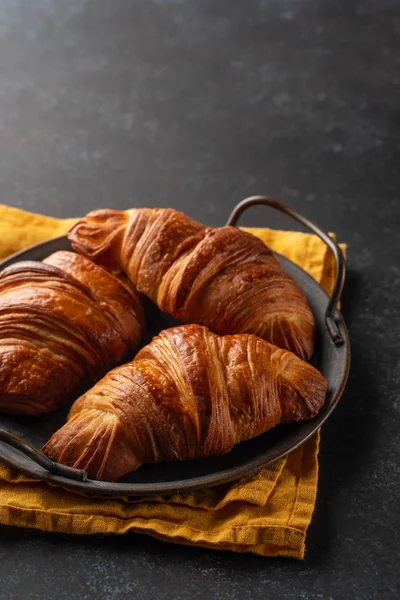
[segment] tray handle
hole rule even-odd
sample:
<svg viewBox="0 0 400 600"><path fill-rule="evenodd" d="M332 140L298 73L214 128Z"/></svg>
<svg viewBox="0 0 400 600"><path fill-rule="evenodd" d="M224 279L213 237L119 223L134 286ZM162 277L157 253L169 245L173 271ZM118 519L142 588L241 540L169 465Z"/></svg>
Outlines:
<svg viewBox="0 0 400 600"><path fill-rule="evenodd" d="M0 441L20 451L46 470L55 474L56 475L61 476L78 481L86 481L88 477L85 471L66 466L55 462L50 459L40 450L39 450L19 437L0 428Z"/></svg>
<svg viewBox="0 0 400 600"><path fill-rule="evenodd" d="M335 316L335 312L342 293L345 279L345 261L344 256L338 244L330 237L328 233L299 213L292 207L274 198L262 195L254 195L243 200L236 205L230 215L226 225L231 226L235 226L242 215L247 209L253 206L262 205L273 208L289 216L306 227L320 238L329 248L332 252L335 260L335 268L336 272L334 285L325 313L325 324L332 341L337 347L344 343L344 339L340 332Z"/></svg>

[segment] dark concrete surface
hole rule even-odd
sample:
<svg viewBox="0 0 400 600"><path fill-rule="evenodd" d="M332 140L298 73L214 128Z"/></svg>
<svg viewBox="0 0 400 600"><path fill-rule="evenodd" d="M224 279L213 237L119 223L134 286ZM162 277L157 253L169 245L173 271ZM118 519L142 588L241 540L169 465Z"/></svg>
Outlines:
<svg viewBox="0 0 400 600"><path fill-rule="evenodd" d="M400 202L399 198L400 4L395 0L245 0L92 0L0 0L0 202L57 216L78 215L97 207L174 206L209 224L222 224L234 202L251 193L269 193L289 202L349 244L348 278L343 306L353 344L353 370L341 404L323 429L320 460L321 472L316 512L308 534L308 553L304 562L177 547L139 536L82 538L5 528L0 529L0 596L1 600L33 599L194 599L390 599L399 598L400 346ZM290 228L290 221L256 209L246 223Z"/></svg>

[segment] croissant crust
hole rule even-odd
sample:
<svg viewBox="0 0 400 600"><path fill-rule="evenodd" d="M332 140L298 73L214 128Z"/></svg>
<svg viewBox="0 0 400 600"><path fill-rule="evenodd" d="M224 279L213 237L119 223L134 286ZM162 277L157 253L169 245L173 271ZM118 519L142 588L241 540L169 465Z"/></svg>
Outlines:
<svg viewBox="0 0 400 600"><path fill-rule="evenodd" d="M143 316L141 304L135 291L102 268L83 257L71 252L57 252L41 262L27 261L17 263L0 272L0 411L12 414L37 415L52 411L68 401L85 383L91 384L126 358L140 340L143 327Z"/></svg>
<svg viewBox="0 0 400 600"><path fill-rule="evenodd" d="M141 350L133 361L114 369L73 404L67 423L45 444L44 451L52 460L86 470L91 478L109 481L116 480L145 463L193 459L227 452L237 443L256 436L280 423L291 423L312 418L323 405L328 382L314 367L298 358L293 353L278 348L253 335L241 334L221 337L198 325L185 325L163 331Z"/></svg>
<svg viewBox="0 0 400 600"><path fill-rule="evenodd" d="M94 211L74 225L69 234L74 249L114 272L124 272L135 286L157 304L161 310L169 313L180 322L203 324L220 335L244 332L252 333L278 346L292 351L304 360L312 355L315 328L313 316L304 295L292 277L282 269L276 257L261 240L235 227L207 228L181 213L171 209L144 209L118 211L109 209Z"/></svg>

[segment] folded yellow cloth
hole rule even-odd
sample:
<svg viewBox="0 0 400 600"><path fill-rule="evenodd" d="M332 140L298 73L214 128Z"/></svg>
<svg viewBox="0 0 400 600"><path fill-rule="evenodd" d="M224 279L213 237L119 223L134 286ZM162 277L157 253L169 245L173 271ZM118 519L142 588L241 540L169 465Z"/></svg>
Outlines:
<svg viewBox="0 0 400 600"><path fill-rule="evenodd" d="M74 534L112 533L121 534L130 531L149 534L162 540L189 545L201 545L211 548L254 553L265 556L286 556L300 559L304 556L306 531L312 516L317 492L319 432L292 454L249 478L235 483L182 495L134 499L92 499L31 479L19 474L0 462L0 523ZM326 247L316 236L295 232L252 229L250 231L275 250L286 256L307 271L329 292L332 288L334 273L333 259ZM0 259L28 245L65 233L74 220L60 220L30 213L0 205Z"/></svg>

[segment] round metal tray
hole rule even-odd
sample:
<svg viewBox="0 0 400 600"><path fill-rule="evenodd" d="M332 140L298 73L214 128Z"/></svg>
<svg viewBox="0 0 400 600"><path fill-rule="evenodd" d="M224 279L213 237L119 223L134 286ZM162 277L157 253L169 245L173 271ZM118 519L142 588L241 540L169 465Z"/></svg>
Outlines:
<svg viewBox="0 0 400 600"><path fill-rule="evenodd" d="M278 255L282 267L292 275L304 292L315 317L317 333L312 362L328 380L328 389L325 403L319 414L310 421L294 425L278 426L256 438L237 445L229 453L200 460L146 465L115 483L101 482L88 479L82 471L65 467L51 461L38 450L65 421L68 407L46 416L18 418L0 414L0 459L26 475L85 494L99 496L129 496L163 494L187 491L227 483L248 475L286 455L301 445L316 432L333 411L341 396L347 380L350 364L350 344L347 329L342 316L336 308L344 282L344 259L340 249L327 233L300 215L290 207L274 199L262 196L257 196L246 199L236 206L228 221L229 225L235 225L240 215L250 206L262 204L275 208L299 221L326 242L335 256L337 272L334 290L330 298L312 277L285 257ZM0 264L0 270L19 260L41 260L57 250L72 250L67 237L60 237L31 247L10 257ZM177 323L149 303L147 307L148 330L142 345L149 342L152 337L162 329Z"/></svg>

